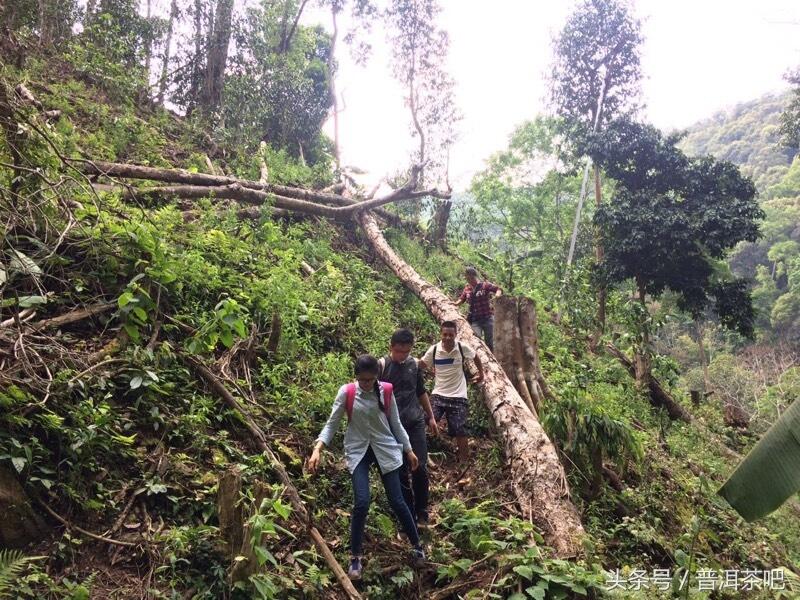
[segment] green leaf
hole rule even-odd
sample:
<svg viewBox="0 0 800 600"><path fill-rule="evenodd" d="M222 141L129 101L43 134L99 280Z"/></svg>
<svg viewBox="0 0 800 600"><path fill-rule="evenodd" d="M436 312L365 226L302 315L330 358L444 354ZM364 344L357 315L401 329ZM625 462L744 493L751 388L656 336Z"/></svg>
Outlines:
<svg viewBox="0 0 800 600"><path fill-rule="evenodd" d="M284 520L288 518L292 510L292 507L288 505L282 503L280 499L276 499L273 503L273 510L284 519Z"/></svg>
<svg viewBox="0 0 800 600"><path fill-rule="evenodd" d="M539 581L537 585L529 587L525 590L528 595L536 600L544 600L548 586L548 583L545 581Z"/></svg>
<svg viewBox="0 0 800 600"><path fill-rule="evenodd" d="M48 300L47 297L39 295L34 295L32 296L23 296L19 298L18 306L21 308L29 308L35 306L46 304Z"/></svg>
<svg viewBox="0 0 800 600"><path fill-rule="evenodd" d="M763 436L738 466L718 492L748 522L762 517L774 511L790 497L800 490L800 418L800 401L795 401L789 407Z"/></svg>
<svg viewBox="0 0 800 600"><path fill-rule="evenodd" d="M24 470L27 461L24 457L20 457L14 457L11 459L13 465L19 474Z"/></svg>
<svg viewBox="0 0 800 600"><path fill-rule="evenodd" d="M130 388L132 389L136 389L138 388L142 385L143 381L143 377L140 375L135 375L130 381Z"/></svg>
<svg viewBox="0 0 800 600"><path fill-rule="evenodd" d="M233 340L233 335L232 331L228 329L220 332L220 339L224 345L229 349L233 344L234 338Z"/></svg>
<svg viewBox="0 0 800 600"><path fill-rule="evenodd" d="M119 308L123 308L133 301L135 301L135 297L131 293L126 291L118 297L118 304Z"/></svg>
<svg viewBox="0 0 800 600"><path fill-rule="evenodd" d="M514 572L525 578L529 580L533 578L533 570L530 566L524 565L518 565L513 568Z"/></svg>

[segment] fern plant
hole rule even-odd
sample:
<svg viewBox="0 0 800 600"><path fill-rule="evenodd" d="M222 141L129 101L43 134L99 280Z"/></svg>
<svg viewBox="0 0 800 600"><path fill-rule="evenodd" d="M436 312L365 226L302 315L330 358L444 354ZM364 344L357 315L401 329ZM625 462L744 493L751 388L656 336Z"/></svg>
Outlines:
<svg viewBox="0 0 800 600"><path fill-rule="evenodd" d="M19 550L0 550L0 598L7 597L13 589L13 584L28 563L45 558L42 556L27 557Z"/></svg>

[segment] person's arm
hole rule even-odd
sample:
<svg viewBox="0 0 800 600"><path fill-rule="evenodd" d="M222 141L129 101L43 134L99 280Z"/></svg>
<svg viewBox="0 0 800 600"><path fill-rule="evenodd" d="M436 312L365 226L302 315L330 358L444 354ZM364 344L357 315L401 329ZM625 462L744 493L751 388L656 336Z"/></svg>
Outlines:
<svg viewBox="0 0 800 600"><path fill-rule="evenodd" d="M431 406L429 394L426 392L419 397L420 406L421 405L426 416L426 421L432 436L438 436L439 431Z"/></svg>
<svg viewBox="0 0 800 600"><path fill-rule="evenodd" d="M432 368L433 364L433 350L434 346L430 346L421 359L417 362L419 368L423 370L428 370Z"/></svg>
<svg viewBox="0 0 800 600"><path fill-rule="evenodd" d="M430 429L432 435L438 435L438 427L435 420L432 409L429 396L425 387L422 371L418 367L417 374L416 391L419 403L423 410L426 416L426 421Z"/></svg>
<svg viewBox="0 0 800 600"><path fill-rule="evenodd" d="M326 423L317 439L308 462L308 469L311 473L315 472L321 463L321 451L325 446L329 446L333 437L338 429L340 422L346 410L346 400L345 385L339 391L333 405L331 413Z"/></svg>
<svg viewBox="0 0 800 600"><path fill-rule="evenodd" d="M465 287L458 298L454 303L457 306L461 304L466 301L467 289L466 287Z"/></svg>
<svg viewBox="0 0 800 600"><path fill-rule="evenodd" d="M499 297L503 295L502 289L498 286L494 284L490 283L487 282L487 286L489 290L489 291L494 293L494 297Z"/></svg>
<svg viewBox="0 0 800 600"><path fill-rule="evenodd" d="M478 355L476 353L473 358L478 372L472 379L471 382L477 384L482 382L484 378L484 372L482 363Z"/></svg>

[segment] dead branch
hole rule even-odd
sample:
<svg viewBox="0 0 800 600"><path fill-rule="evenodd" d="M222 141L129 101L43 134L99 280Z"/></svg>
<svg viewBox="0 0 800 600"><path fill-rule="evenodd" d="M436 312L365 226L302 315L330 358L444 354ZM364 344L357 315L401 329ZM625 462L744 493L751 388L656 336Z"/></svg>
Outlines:
<svg viewBox="0 0 800 600"><path fill-rule="evenodd" d="M74 323L109 311L115 308L115 304L111 303L101 303L94 305L77 309L71 311L53 318L45 319L29 324L28 327L34 330L41 330L51 328L57 328L65 325Z"/></svg>
<svg viewBox="0 0 800 600"><path fill-rule="evenodd" d="M50 508L47 504L40 500L38 501L44 509L54 518L63 524L68 529L72 529L81 533L91 538L107 543L121 546L134 547L140 545L136 543L117 540L95 534L77 526L73 525Z"/></svg>

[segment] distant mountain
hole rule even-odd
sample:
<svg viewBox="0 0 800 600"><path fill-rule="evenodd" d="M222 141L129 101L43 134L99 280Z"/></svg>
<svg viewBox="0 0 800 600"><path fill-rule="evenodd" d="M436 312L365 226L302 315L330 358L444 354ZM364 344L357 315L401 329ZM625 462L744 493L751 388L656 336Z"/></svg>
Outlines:
<svg viewBox="0 0 800 600"><path fill-rule="evenodd" d="M777 95L769 94L758 99L737 105L730 109L721 111L689 128L687 137L681 142L682 149L693 156L710 154L718 158L730 161L741 166L743 172L753 179L758 189L762 192L780 181L786 173L796 152L780 146L778 132L780 116L789 99L789 93Z"/></svg>

